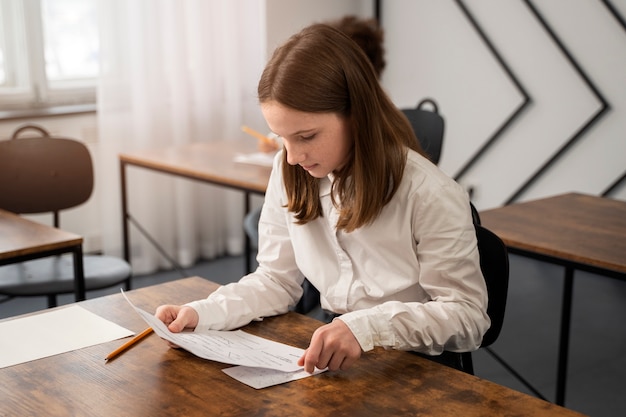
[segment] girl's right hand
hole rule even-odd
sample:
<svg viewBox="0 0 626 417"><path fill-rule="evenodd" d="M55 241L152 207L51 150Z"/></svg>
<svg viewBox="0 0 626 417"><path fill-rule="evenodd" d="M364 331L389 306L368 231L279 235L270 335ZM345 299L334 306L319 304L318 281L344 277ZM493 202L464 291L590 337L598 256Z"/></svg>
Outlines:
<svg viewBox="0 0 626 417"><path fill-rule="evenodd" d="M155 317L159 319L165 323L170 331L174 333L178 333L187 328L193 329L197 326L199 319L198 313L192 308L187 306L167 305L162 305L157 308L155 315Z"/></svg>

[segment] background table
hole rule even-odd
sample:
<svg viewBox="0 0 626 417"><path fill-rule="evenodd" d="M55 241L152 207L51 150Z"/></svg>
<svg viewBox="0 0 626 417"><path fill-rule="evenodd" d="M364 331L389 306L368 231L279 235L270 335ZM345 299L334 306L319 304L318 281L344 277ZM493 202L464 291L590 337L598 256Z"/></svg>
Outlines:
<svg viewBox="0 0 626 417"><path fill-rule="evenodd" d="M255 140L247 138L244 140L216 141L204 143L196 143L157 149L150 149L123 153L119 155L121 175L123 238L124 258L130 262L130 247L128 222L131 217L129 210L127 197L128 193L126 172L127 166L133 166L237 190L244 191L244 201L245 213L250 212L250 193L264 194L268 184L271 168L263 166L234 162L236 154L257 152L257 144ZM251 268L251 248L249 240L246 235L245 260L245 273L249 272Z"/></svg>
<svg viewBox="0 0 626 417"><path fill-rule="evenodd" d="M557 404L564 405L565 399L574 271L581 270L618 279L626 279L626 202L576 193L570 193L517 204L509 205L480 213L481 223L500 237L508 248L509 252L551 263L564 266L565 278L563 288L556 399Z"/></svg>
<svg viewBox="0 0 626 417"><path fill-rule="evenodd" d="M29 260L67 253L73 253L73 258L75 289L76 301L85 300L85 288L82 249L83 238L81 236L29 220L13 213L0 209L0 265L23 262Z"/></svg>
<svg viewBox="0 0 626 417"><path fill-rule="evenodd" d="M468 417L490 415L581 416L576 412L455 370L406 352L378 349L364 354L350 370L326 373L281 385L256 390L233 379L220 371L228 365L198 358L182 350L171 349L157 335L153 334L107 364L103 358L124 341L115 341L0 370L0 415L35 415L58 416L76 415L107 416L125 415L138 417L161 415L200 416L224 415L321 416L364 416L417 415ZM194 277L127 292L128 296L137 306L149 311L164 303L182 303L196 299L215 290L219 285L198 277ZM244 330L257 335L306 349L312 333L322 322L293 312L247 325ZM78 303L85 308L134 331L141 331L146 326L120 294Z"/></svg>

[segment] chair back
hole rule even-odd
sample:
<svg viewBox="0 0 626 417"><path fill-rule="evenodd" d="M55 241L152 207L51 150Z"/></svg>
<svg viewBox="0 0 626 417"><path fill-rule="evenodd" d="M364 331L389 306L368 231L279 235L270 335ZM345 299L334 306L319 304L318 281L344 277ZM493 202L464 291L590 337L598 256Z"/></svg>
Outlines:
<svg viewBox="0 0 626 417"><path fill-rule="evenodd" d="M486 284L488 296L488 302L487 313L491 321L491 325L483 337L481 347L485 347L490 345L495 342L499 335L503 324L508 291L509 271L508 253L506 247L500 238L492 232L479 224L475 224L479 254L480 254L480 265Z"/></svg>
<svg viewBox="0 0 626 417"><path fill-rule="evenodd" d="M438 165L442 150L444 130L444 118L439 114L437 105L433 99L427 98L420 101L415 108L401 109L402 113L407 117L422 148L433 163ZM429 104L432 108L432 110L425 109Z"/></svg>
<svg viewBox="0 0 626 417"><path fill-rule="evenodd" d="M86 202L92 194L94 182L92 159L86 146L82 143L72 139L50 136L46 130L36 125L28 124L17 129L9 140L0 140L0 208L20 214L29 214L51 212L58 216L58 211L74 207ZM37 134L21 138L17 136L27 131L33 131Z"/></svg>

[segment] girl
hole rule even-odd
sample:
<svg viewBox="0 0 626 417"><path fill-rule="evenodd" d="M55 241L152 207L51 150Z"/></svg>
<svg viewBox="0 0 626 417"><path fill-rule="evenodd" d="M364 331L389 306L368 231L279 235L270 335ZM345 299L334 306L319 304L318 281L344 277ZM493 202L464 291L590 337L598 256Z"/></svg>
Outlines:
<svg viewBox="0 0 626 417"><path fill-rule="evenodd" d="M156 315L175 333L187 328L227 330L237 328L255 319L285 313L301 299L304 276L320 291L322 308L338 316L315 331L300 363L308 373L318 369L347 370L361 355L377 346L420 352L428 355L477 350L490 323L487 313L487 293L479 262L479 256L468 196L461 187L420 154L418 142L409 123L380 87L374 69L361 48L342 32L325 24L315 24L302 30L274 52L259 81L258 94L262 112L271 130L282 138L283 148L276 156L259 223L258 269L237 282L222 287L206 299L180 306L168 305L157 308Z"/></svg>

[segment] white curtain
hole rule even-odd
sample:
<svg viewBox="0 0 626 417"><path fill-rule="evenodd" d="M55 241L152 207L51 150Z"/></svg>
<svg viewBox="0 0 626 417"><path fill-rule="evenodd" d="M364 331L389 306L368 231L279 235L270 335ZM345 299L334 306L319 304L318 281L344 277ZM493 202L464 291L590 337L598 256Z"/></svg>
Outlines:
<svg viewBox="0 0 626 417"><path fill-rule="evenodd" d="M100 156L96 179L102 195L103 247L105 253L120 255L122 247L119 159L120 152L180 145L192 142L231 138L241 135L240 126L260 117L256 96L256 84L265 60L264 29L264 2L245 0L99 0L101 75L98 91L98 120ZM241 253L243 245L243 196L238 192L131 167L127 177L130 213L171 256L184 266L189 266L199 258L209 259L218 255ZM140 274L171 266L136 228L131 225L131 254L134 273Z"/></svg>

